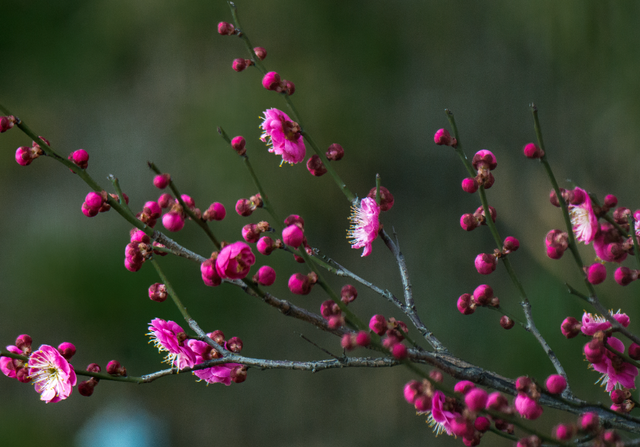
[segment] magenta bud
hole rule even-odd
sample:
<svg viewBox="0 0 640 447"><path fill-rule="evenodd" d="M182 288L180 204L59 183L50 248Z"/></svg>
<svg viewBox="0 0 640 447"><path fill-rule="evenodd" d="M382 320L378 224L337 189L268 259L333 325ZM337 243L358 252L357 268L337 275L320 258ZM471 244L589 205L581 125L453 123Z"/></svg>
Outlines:
<svg viewBox="0 0 640 447"><path fill-rule="evenodd" d="M451 146L452 140L450 133L445 129L440 129L435 132L434 137L434 142L438 145L442 145Z"/></svg>
<svg viewBox="0 0 640 447"><path fill-rule="evenodd" d="M31 352L32 339L29 335L25 334L20 334L17 338L14 345L26 354L30 354Z"/></svg>
<svg viewBox="0 0 640 447"><path fill-rule="evenodd" d="M473 298L478 305L484 305L488 304L491 299L494 295L492 288L488 285L484 284L479 286L474 290L473 294Z"/></svg>
<svg viewBox="0 0 640 447"><path fill-rule="evenodd" d="M356 348L357 345L355 343L355 338L352 333L347 333L342 336L341 341L341 345L345 350L350 351Z"/></svg>
<svg viewBox="0 0 640 447"><path fill-rule="evenodd" d="M435 370L431 370L429 373L429 377L434 381L438 383L442 383L444 378L444 377L441 371Z"/></svg>
<svg viewBox="0 0 640 447"><path fill-rule="evenodd" d="M603 344L602 340L594 338L584 346L584 351L587 361L593 364L596 363L600 363L603 359L605 355L606 349Z"/></svg>
<svg viewBox="0 0 640 447"><path fill-rule="evenodd" d="M342 287L341 292L341 301L346 305L350 303L356 299L358 295L358 293L356 289L353 285L347 284Z"/></svg>
<svg viewBox="0 0 640 447"><path fill-rule="evenodd" d="M283 88L287 95L293 95L295 92L295 85L293 82L286 80L285 80L281 82L284 86Z"/></svg>
<svg viewBox="0 0 640 447"><path fill-rule="evenodd" d="M288 285L289 290L293 293L299 295L306 295L310 293L311 289L311 284L308 276L304 275L300 273L295 273L289 278Z"/></svg>
<svg viewBox="0 0 640 447"><path fill-rule="evenodd" d="M227 341L225 345L226 349L232 352L237 353L241 352L241 351L243 347L243 343L241 339L237 337L232 337Z"/></svg>
<svg viewBox="0 0 640 447"><path fill-rule="evenodd" d="M637 279L637 272L633 271L627 267L621 266L616 269L614 273L614 278L617 283L622 286L625 286Z"/></svg>
<svg viewBox="0 0 640 447"><path fill-rule="evenodd" d="M114 360L112 360L107 364L106 371L108 374L116 376L125 376L127 375L126 370L118 361Z"/></svg>
<svg viewBox="0 0 640 447"><path fill-rule="evenodd" d="M478 189L478 185L477 181L473 178L465 178L462 182L462 190L468 193L475 193Z"/></svg>
<svg viewBox="0 0 640 447"><path fill-rule="evenodd" d="M265 48L261 47L255 47L253 50L256 56L259 60L263 60L265 59L267 55L267 51Z"/></svg>
<svg viewBox="0 0 640 447"><path fill-rule="evenodd" d="M484 149L482 149L475 154L472 160L473 167L477 170L482 167L486 167L490 170L494 170L497 166L497 159L491 151Z"/></svg>
<svg viewBox="0 0 640 447"><path fill-rule="evenodd" d="M592 432L596 431L599 427L599 418L596 412L590 412L581 416L579 421L580 429L586 432Z"/></svg>
<svg viewBox="0 0 640 447"><path fill-rule="evenodd" d="M487 275L495 271L497 265L497 261L496 257L491 254L486 253L482 253L477 255L474 262L476 268L478 272L483 275Z"/></svg>
<svg viewBox="0 0 640 447"><path fill-rule="evenodd" d="M421 383L416 380L412 380L406 384L404 388L404 395L405 399L409 404L413 405L418 397L422 394L422 387Z"/></svg>
<svg viewBox="0 0 640 447"><path fill-rule="evenodd" d="M564 336L569 339L573 338L581 333L581 324L576 318L572 317L568 317L561 323L561 331Z"/></svg>
<svg viewBox="0 0 640 447"><path fill-rule="evenodd" d="M565 389L567 385L566 379L563 376L556 374L549 376L546 381L545 385L549 393L554 394L561 394Z"/></svg>
<svg viewBox="0 0 640 447"><path fill-rule="evenodd" d="M153 183L156 188L161 189L165 189L169 184L171 180L171 176L167 173L163 173L163 174L156 175L153 180ZM165 208L166 206L162 207Z"/></svg>
<svg viewBox="0 0 640 447"><path fill-rule="evenodd" d="M1 116L0 119L0 133L2 133L12 128L13 127L16 120L14 116Z"/></svg>
<svg viewBox="0 0 640 447"><path fill-rule="evenodd" d="M463 380L456 383L454 387L454 392L456 392L464 395L470 391L471 390L475 388L475 384L472 382L467 380Z"/></svg>
<svg viewBox="0 0 640 447"><path fill-rule="evenodd" d="M251 215L254 209L252 204L250 200L245 198L238 200L235 207L236 212L241 216L242 216L246 217Z"/></svg>
<svg viewBox="0 0 640 447"><path fill-rule="evenodd" d="M304 221L302 217L301 216L292 214L293 215L289 215L284 221L284 224L287 226L294 224L298 226L302 229L304 230Z"/></svg>
<svg viewBox="0 0 640 447"><path fill-rule="evenodd" d="M500 320L500 324L504 329L508 330L514 327L515 323L511 318L505 315L503 315Z"/></svg>
<svg viewBox="0 0 640 447"><path fill-rule="evenodd" d="M268 90L278 91L280 88L281 77L275 72L268 72L263 78L262 83L263 87Z"/></svg>
<svg viewBox="0 0 640 447"><path fill-rule="evenodd" d="M220 22L218 25L218 33L221 35L230 35L234 34L235 30L235 28L233 24L226 22Z"/></svg>
<svg viewBox="0 0 640 447"><path fill-rule="evenodd" d="M479 388L475 388L466 393L464 399L465 403L468 409L473 412L478 412L484 410L487 402L488 396L487 392L484 390Z"/></svg>
<svg viewBox="0 0 640 447"><path fill-rule="evenodd" d="M394 201L394 197L386 187L380 186L380 207L381 211L389 211L393 207ZM376 188L374 186L369 192L366 196L375 200L376 198Z"/></svg>
<svg viewBox="0 0 640 447"><path fill-rule="evenodd" d="M604 206L609 209L614 207L617 205L618 201L617 197L614 195L609 194L604 197Z"/></svg>
<svg viewBox="0 0 640 447"><path fill-rule="evenodd" d="M366 331L359 331L356 336L355 342L358 346L365 347L369 346L371 342L371 338L370 334Z"/></svg>
<svg viewBox="0 0 640 447"><path fill-rule="evenodd" d="M175 211L171 211L163 215L162 219L162 223L165 228L169 231L174 232L180 231L184 227L185 221L183 216L179 213Z"/></svg>
<svg viewBox="0 0 640 447"><path fill-rule="evenodd" d="M31 152L31 148L25 146L23 147L19 147L16 151L15 155L15 159L18 164L22 166L27 166L32 163L33 159Z"/></svg>
<svg viewBox="0 0 640 447"><path fill-rule="evenodd" d="M274 269L269 266L262 266L254 276L253 279L256 282L261 285L267 286L271 286L275 281L276 277L276 273Z"/></svg>
<svg viewBox="0 0 640 447"><path fill-rule="evenodd" d="M516 390L522 392L526 392L533 382L532 381L529 377L525 376L521 376L516 379L516 381L515 386Z"/></svg>
<svg viewBox="0 0 640 447"><path fill-rule="evenodd" d="M569 440L573 437L574 431L574 427L568 424L560 424L555 428L554 433L556 439L561 440Z"/></svg>
<svg viewBox="0 0 640 447"><path fill-rule="evenodd" d="M397 359L400 360L407 358L408 354L407 348L404 344L400 343L396 343L392 348L391 351L392 356Z"/></svg>
<svg viewBox="0 0 640 447"><path fill-rule="evenodd" d="M334 144L330 145L325 154L327 158L328 159L332 161L337 161L343 158L344 154L344 150L340 144L334 143Z"/></svg>
<svg viewBox="0 0 640 447"><path fill-rule="evenodd" d="M243 136L235 136L231 141L231 145L234 150L239 154L237 155L245 155L246 151L245 144L246 146L246 142Z"/></svg>
<svg viewBox="0 0 640 447"><path fill-rule="evenodd" d="M233 70L237 72L240 72L245 70L247 66L246 60L242 58L238 58L233 60L232 66Z"/></svg>
<svg viewBox="0 0 640 447"><path fill-rule="evenodd" d="M595 263L588 267L587 272L587 280L592 284L596 285L602 283L606 278L607 273L604 265L600 263Z"/></svg>
<svg viewBox="0 0 640 447"><path fill-rule="evenodd" d="M462 228L466 231L471 231L476 228L477 228L479 224L478 221L473 214L467 213L468 214L463 214L460 219L460 224Z"/></svg>
<svg viewBox="0 0 640 447"><path fill-rule="evenodd" d="M60 353L66 360L70 360L76 352L76 350L75 346L71 343L67 342L63 342L57 348Z"/></svg>
<svg viewBox="0 0 640 447"><path fill-rule="evenodd" d="M282 233L283 241L285 244L295 248L299 247L303 242L304 238L304 234L302 230L296 224L291 224L284 229Z"/></svg>
<svg viewBox="0 0 640 447"><path fill-rule="evenodd" d="M94 372L97 373L101 372L101 367L96 363L92 363L87 366L86 370L90 372Z"/></svg>
<svg viewBox="0 0 640 447"><path fill-rule="evenodd" d="M474 426L475 429L482 433L487 432L491 425L490 420L483 416L480 416L475 419Z"/></svg>
<svg viewBox="0 0 640 447"><path fill-rule="evenodd" d="M173 198L170 194L166 193L162 193L159 198L157 202L163 210L164 209L169 207L174 203L175 203Z"/></svg>
<svg viewBox="0 0 640 447"><path fill-rule="evenodd" d="M70 154L69 159L75 164L82 169L86 169L88 165L89 155L84 149L79 149Z"/></svg>
<svg viewBox="0 0 640 447"><path fill-rule="evenodd" d="M215 266L215 258L211 258L206 260L202 263L200 268L201 272L201 276L204 284L210 287L215 287L221 284L222 280Z"/></svg>
<svg viewBox="0 0 640 447"><path fill-rule="evenodd" d="M236 383L241 383L245 381L247 377L247 367L244 365L238 365L231 370L230 376L233 382Z"/></svg>
<svg viewBox="0 0 640 447"><path fill-rule="evenodd" d="M88 209L98 211L101 207L103 203L103 197L101 194L94 192L89 192L85 198L85 202L84 203Z"/></svg>
<svg viewBox="0 0 640 447"><path fill-rule="evenodd" d="M473 302L473 298L470 294L466 293L458 297L457 306L458 310L464 315L469 315L475 313L475 303Z"/></svg>
<svg viewBox="0 0 640 447"><path fill-rule="evenodd" d="M158 203L154 201L150 201L146 202L143 208L143 212L148 215L151 219L156 219L160 217L162 213L162 210Z"/></svg>
<svg viewBox="0 0 640 447"><path fill-rule="evenodd" d="M532 159L538 159L543 157L544 155L544 151L535 144L533 143L529 143L524 146L523 150L525 157Z"/></svg>
<svg viewBox="0 0 640 447"><path fill-rule="evenodd" d="M369 328L375 333L381 337L387 330L387 321L384 316L377 314L370 319Z"/></svg>
<svg viewBox="0 0 640 447"><path fill-rule="evenodd" d="M275 242L271 238L267 236L263 236L258 240L257 245L257 249L261 254L266 255L270 254L277 248Z"/></svg>
<svg viewBox="0 0 640 447"><path fill-rule="evenodd" d="M87 397L91 396L93 394L95 386L96 386L97 382L94 378L91 378L91 379L78 383L78 391L80 395Z"/></svg>
<svg viewBox="0 0 640 447"><path fill-rule="evenodd" d="M414 405L417 412L424 413L431 410L432 406L432 399L429 397L425 395L421 395L416 398Z"/></svg>
<svg viewBox="0 0 640 447"><path fill-rule="evenodd" d="M504 241L504 250L507 252L511 252L516 251L519 247L519 241L515 237L509 236Z"/></svg>
<svg viewBox="0 0 640 447"><path fill-rule="evenodd" d="M246 224L242 229L242 235L244 240L249 243L256 243L259 239L262 233L261 229L259 228L257 224Z"/></svg>
<svg viewBox="0 0 640 447"><path fill-rule="evenodd" d="M314 176L322 176L328 172L322 161L318 155L314 153L307 161L306 165L309 172Z"/></svg>
<svg viewBox="0 0 640 447"><path fill-rule="evenodd" d="M226 215L226 210L223 204L216 202L212 203L208 208L203 214L203 219L209 221L215 220L216 221L220 221L224 219Z"/></svg>
<svg viewBox="0 0 640 447"><path fill-rule="evenodd" d="M509 405L507 400L501 393L497 391L489 394L486 405L486 409L498 411L502 411L508 407Z"/></svg>
<svg viewBox="0 0 640 447"><path fill-rule="evenodd" d="M148 290L148 295L150 299L157 302L161 302L165 301L168 295L165 284L160 283L155 283L150 286Z"/></svg>

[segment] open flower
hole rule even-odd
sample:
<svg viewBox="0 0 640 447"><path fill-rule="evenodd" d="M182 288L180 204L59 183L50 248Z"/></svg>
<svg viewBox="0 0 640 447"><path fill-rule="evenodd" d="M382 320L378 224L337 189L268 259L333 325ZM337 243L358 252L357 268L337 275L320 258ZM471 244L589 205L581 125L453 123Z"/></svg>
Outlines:
<svg viewBox="0 0 640 447"><path fill-rule="evenodd" d="M602 386L606 386L606 391L610 392L615 389L622 388L635 389L635 378L638 374L638 369L634 366L622 360L621 358L607 350L602 361L591 365L594 370L603 374L596 383L600 382ZM625 347L622 341L614 337L608 337L606 343L617 351L624 353Z"/></svg>
<svg viewBox="0 0 640 447"><path fill-rule="evenodd" d="M582 323L581 330L585 335L592 336L599 331L607 331L612 325L605 317L595 314L591 314L585 312L582 317ZM612 311L609 311L612 317L618 321L622 326L627 327L630 321L628 316L619 310L614 315Z"/></svg>
<svg viewBox="0 0 640 447"><path fill-rule="evenodd" d="M372 242L377 238L379 230L379 220L380 208L374 199L370 198L362 198L360 206L352 205L352 213L349 219L352 224L350 228L347 232L347 239L351 239L350 242L354 249L364 248L362 256L368 256L372 250Z"/></svg>
<svg viewBox="0 0 640 447"><path fill-rule="evenodd" d="M270 147L268 151L282 156L282 163L286 162L292 164L301 162L305 158L306 150L299 124L291 120L287 114L275 108L272 108L265 111L263 121L260 128L264 131L260 139Z"/></svg>
<svg viewBox="0 0 640 447"><path fill-rule="evenodd" d="M239 241L223 247L216 259L215 264L216 269L220 277L224 279L241 279L247 276L251 267L255 262L255 256L252 252L250 247L244 242Z"/></svg>
<svg viewBox="0 0 640 447"><path fill-rule="evenodd" d="M36 391L41 394L40 399L48 403L55 402L68 398L77 382L77 378L72 366L68 362L54 347L47 345L41 345L39 349L31 354L28 361L28 368L29 375L33 381Z"/></svg>
<svg viewBox="0 0 640 447"><path fill-rule="evenodd" d="M588 244L595 239L598 228L598 221L593 210L591 200L588 194L585 190L576 187L574 191L581 191L584 195L585 199L580 205L569 205L569 211L571 218L572 228L577 240Z"/></svg>
<svg viewBox="0 0 640 447"><path fill-rule="evenodd" d="M194 375L210 384L213 383L222 383L227 386L231 385L232 379L231 374L233 369L241 365L236 363L225 363L207 368L193 371ZM213 358L211 355L212 349L208 344L202 341L193 339L188 342L190 348L195 352L196 358L196 364L200 364Z"/></svg>
<svg viewBox="0 0 640 447"><path fill-rule="evenodd" d="M449 410L445 395L440 391L436 391L432 398L432 407L427 421L430 426L434 428L434 432L438 435L445 431L448 435L452 436L452 424L459 415L460 417L460 413Z"/></svg>
<svg viewBox="0 0 640 447"><path fill-rule="evenodd" d="M194 366L196 359L194 353L185 342L187 338L186 334L178 324L172 321L167 321L157 318L151 321L148 334L151 338L150 342L153 342L155 347L161 352L166 351L167 353L164 361L174 367L181 369Z"/></svg>

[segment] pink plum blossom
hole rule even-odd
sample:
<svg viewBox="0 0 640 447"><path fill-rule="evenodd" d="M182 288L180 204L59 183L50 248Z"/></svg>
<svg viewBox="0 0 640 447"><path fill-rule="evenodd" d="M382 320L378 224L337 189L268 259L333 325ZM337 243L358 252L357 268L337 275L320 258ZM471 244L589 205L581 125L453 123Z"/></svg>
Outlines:
<svg viewBox="0 0 640 447"><path fill-rule="evenodd" d="M611 323L608 322L605 317L595 314L591 314L585 312L582 317L582 323L581 330L585 335L592 336L599 331L605 331L611 328ZM614 314L610 310L610 313L622 326L627 327L629 324L629 317L625 314L619 311Z"/></svg>
<svg viewBox="0 0 640 447"><path fill-rule="evenodd" d="M361 256L368 256L372 250L372 242L377 238L380 227L379 220L380 208L374 199L370 198L363 198L359 207L353 205L350 220L352 224L347 233L347 237L352 245L354 249L364 248L363 252Z"/></svg>
<svg viewBox="0 0 640 447"><path fill-rule="evenodd" d="M295 164L300 162L305 158L306 150L302 136L300 132L300 126L291 120L287 114L275 108L271 108L264 112L264 119L260 127L264 131L260 139L270 147L268 151L282 156L282 163L286 163Z"/></svg>
<svg viewBox="0 0 640 447"><path fill-rule="evenodd" d="M460 413L447 410L447 404L445 395L440 391L436 391L432 398L432 405L430 413L428 417L428 422L431 427L434 427L434 431L438 435L446 431L447 435L452 435L452 424L457 417L460 416Z"/></svg>
<svg viewBox="0 0 640 447"><path fill-rule="evenodd" d="M597 218L593 210L591 200L585 190L576 187L575 190L583 193L585 198L583 202L578 205L569 205L569 210L573 231L577 240L588 244L594 240L599 228Z"/></svg>
<svg viewBox="0 0 640 447"><path fill-rule="evenodd" d="M224 279L241 279L247 276L251 266L255 263L255 256L248 245L243 242L239 241L223 247L216 260L215 267L220 277Z"/></svg>
<svg viewBox="0 0 640 447"><path fill-rule="evenodd" d="M174 367L181 369L194 366L196 361L195 354L188 345L184 343L187 337L185 332L177 323L157 318L151 321L148 334L155 346L160 352L167 351L164 361Z"/></svg>
<svg viewBox="0 0 640 447"><path fill-rule="evenodd" d="M598 381L602 386L606 386L605 390L609 392L622 387L630 389L635 389L635 378L638 374L638 369L634 366L626 362L621 361L621 359L607 350L601 362L595 363L591 365L594 370L603 374ZM625 352L624 344L618 339L614 337L608 337L606 343L618 352Z"/></svg>
<svg viewBox="0 0 640 447"><path fill-rule="evenodd" d="M207 368L193 371L192 373L198 377L199 381L203 380L208 383L222 383L227 386L231 385L232 379L231 373L233 369L241 364L234 363L226 363ZM211 352L210 346L206 343L202 341L192 339L188 341L188 345L195 354L195 363L200 364L213 358L210 354Z"/></svg>
<svg viewBox="0 0 640 447"><path fill-rule="evenodd" d="M77 378L72 366L68 362L54 347L47 345L41 345L37 351L33 352L28 361L29 375L33 381L36 391L41 394L40 399L48 403L55 402L68 398L77 382Z"/></svg>

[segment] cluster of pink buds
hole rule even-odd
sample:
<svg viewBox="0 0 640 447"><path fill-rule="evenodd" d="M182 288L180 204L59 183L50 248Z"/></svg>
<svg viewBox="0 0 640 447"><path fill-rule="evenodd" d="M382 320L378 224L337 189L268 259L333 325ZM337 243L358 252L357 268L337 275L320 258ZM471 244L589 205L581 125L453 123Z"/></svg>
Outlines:
<svg viewBox="0 0 640 447"><path fill-rule="evenodd" d="M113 360L109 361L106 368L106 372L110 375L118 377L126 377L127 375L127 371L125 367L120 364L121 363L116 360Z"/></svg>
<svg viewBox="0 0 640 447"><path fill-rule="evenodd" d="M157 220L162 214L162 210L159 204L155 201L147 201L143 207L143 211L136 214L136 218L153 228L156 224Z"/></svg>
<svg viewBox="0 0 640 447"><path fill-rule="evenodd" d="M110 205L108 205L107 200L108 194L104 191L100 192L102 193L92 192L88 193L82 205L81 209L83 214L88 217L92 217L96 216L100 212L104 212L110 210Z"/></svg>
<svg viewBox="0 0 640 447"><path fill-rule="evenodd" d="M149 298L153 301L160 302L164 302L168 296L167 290L165 285L161 283L155 283L150 286L148 290L148 294Z"/></svg>
<svg viewBox="0 0 640 447"><path fill-rule="evenodd" d="M175 232L179 231L184 228L186 213L183 207L178 199L174 199L170 194L164 193L159 198L157 202L158 206L162 209L169 209L162 217L162 224L168 231ZM196 218L201 218L202 216L200 209L196 208L194 200L189 196L183 193L181 197L183 204L190 209L189 210L195 214Z"/></svg>
<svg viewBox="0 0 640 447"><path fill-rule="evenodd" d="M600 421L597 413L593 412L582 414L576 423L566 424L560 424L555 427L553 431L554 437L560 441L569 441L578 436L588 436L592 441L594 446L613 446L618 447L624 445L619 436L614 430L606 430L600 425Z"/></svg>
<svg viewBox="0 0 640 447"><path fill-rule="evenodd" d="M310 293L313 286L317 283L318 277L315 272L311 272L305 276L301 273L296 273L291 276L288 281L288 287L290 291L294 294L299 295L306 295Z"/></svg>
<svg viewBox="0 0 640 447"><path fill-rule="evenodd" d="M548 232L545 239L545 243L547 248L547 256L552 259L560 259L568 248L568 234L558 229L555 229Z"/></svg>
<svg viewBox="0 0 640 447"><path fill-rule="evenodd" d="M481 225L486 225L486 218L484 209L481 205L473 214L469 213L462 215L460 219L460 224L462 228L466 231L471 231ZM489 211L493 222L495 222L497 217L497 211L491 206L489 206Z"/></svg>
<svg viewBox="0 0 640 447"><path fill-rule="evenodd" d="M230 23L226 22L219 22L218 27L218 33L221 35L230 35L239 34L239 31L235 29L234 25Z"/></svg>
<svg viewBox="0 0 640 447"><path fill-rule="evenodd" d="M483 284L479 286L474 290L473 294L465 293L458 298L457 305L458 310L464 315L470 315L474 313L477 307L482 306L490 306L498 308L500 303L499 298L494 296L493 290L489 285Z"/></svg>
<svg viewBox="0 0 640 447"><path fill-rule="evenodd" d="M357 290L353 285L347 284L341 288L341 301L346 305L347 305L352 302L357 298L358 294Z"/></svg>
<svg viewBox="0 0 640 447"><path fill-rule="evenodd" d="M318 177L323 175L327 173L328 171L320 157L316 154L313 154L307 161L306 165L309 172L314 176ZM341 145L335 143L330 145L325 154L328 160L335 161L341 160L344 155L344 150Z"/></svg>
<svg viewBox="0 0 640 447"><path fill-rule="evenodd" d="M232 66L233 70L237 72L241 72L243 71L248 67L255 65L255 64L251 59L237 58L233 60Z"/></svg>
<svg viewBox="0 0 640 447"><path fill-rule="evenodd" d="M142 265L151 255L153 250L150 244L150 237L140 230L135 229L131 231L130 242L125 249L125 266L129 271L134 272L139 271Z"/></svg>
<svg viewBox="0 0 640 447"><path fill-rule="evenodd" d="M30 165L32 161L44 154L44 153L40 146L33 140L31 147L26 146L22 146L17 149L15 155L15 159L18 164L22 166L26 166ZM43 136L38 137L43 140L47 145L50 145L49 141L44 138Z"/></svg>
<svg viewBox="0 0 640 447"><path fill-rule="evenodd" d="M449 132L445 129L439 129L434 135L434 142L438 145L444 145L456 148L457 142L456 138L451 136Z"/></svg>
<svg viewBox="0 0 640 447"><path fill-rule="evenodd" d="M515 387L518 392L514 404L516 411L523 417L530 420L535 420L541 416L543 412L543 408L539 405L538 401L541 395L538 385L528 377L522 376L516 379Z"/></svg>
<svg viewBox="0 0 640 447"><path fill-rule="evenodd" d="M408 354L407 347L402 343L404 339L404 335L408 333L408 327L404 322L399 321L392 317L387 320L383 315L377 314L370 319L369 328L375 333L380 336L384 336L382 343L384 347L390 350L392 355L397 359L401 360L407 357Z"/></svg>
<svg viewBox="0 0 640 447"><path fill-rule="evenodd" d="M13 116L0 116L0 133L2 133L10 129L17 123L17 119Z"/></svg>
<svg viewBox="0 0 640 447"><path fill-rule="evenodd" d="M478 186L482 186L486 189L488 189L494 184L495 180L494 176L490 171L494 170L497 166L497 159L491 151L484 149L482 149L475 154L472 161L473 168L477 170L477 174L475 178L466 179L467 181L462 184L463 188L466 192L473 193L478 189Z"/></svg>
<svg viewBox="0 0 640 447"><path fill-rule="evenodd" d="M292 95L295 91L295 86L293 82L281 79L278 73L274 72L269 72L263 77L262 84L265 89L275 91L279 93L284 93L288 95Z"/></svg>
<svg viewBox="0 0 640 447"><path fill-rule="evenodd" d="M78 392L83 396L88 397L92 395L94 391L94 389L98 383L99 379L95 377L91 377L91 378L78 384ZM87 366L86 371L91 372L97 373L101 372L101 367L96 363L92 363Z"/></svg>
<svg viewBox="0 0 640 447"><path fill-rule="evenodd" d="M23 383L28 383L31 381L26 366L26 361L18 359L13 359L9 357L0 357L0 369L8 378L14 378ZM7 350L12 353L29 357L31 353L32 338L26 334L22 334L17 337L15 344L6 346Z"/></svg>
<svg viewBox="0 0 640 447"><path fill-rule="evenodd" d="M269 223L265 221L262 221L256 224L249 224L245 225L242 229L242 235L244 240L249 243L254 243L258 242L261 237L262 233L266 232L271 230Z"/></svg>
<svg viewBox="0 0 640 447"><path fill-rule="evenodd" d="M371 335L366 331L360 331L355 334L351 333L344 334L341 340L341 345L345 350L350 351L358 347L367 347L371 342Z"/></svg>
<svg viewBox="0 0 640 447"><path fill-rule="evenodd" d="M333 329L337 329L345 324L345 320L341 310L337 303L330 299L325 301L321 304L320 311L321 314L324 319L327 320L329 328Z"/></svg>
<svg viewBox="0 0 640 447"><path fill-rule="evenodd" d="M261 208L263 206L263 202L260 194L258 192L256 195L252 196L248 199L244 198L238 200L235 207L236 212L241 216L247 217L251 215L257 208Z"/></svg>
<svg viewBox="0 0 640 447"><path fill-rule="evenodd" d="M88 166L89 154L83 149L78 149L70 154L67 159L69 160L82 169L86 169Z"/></svg>

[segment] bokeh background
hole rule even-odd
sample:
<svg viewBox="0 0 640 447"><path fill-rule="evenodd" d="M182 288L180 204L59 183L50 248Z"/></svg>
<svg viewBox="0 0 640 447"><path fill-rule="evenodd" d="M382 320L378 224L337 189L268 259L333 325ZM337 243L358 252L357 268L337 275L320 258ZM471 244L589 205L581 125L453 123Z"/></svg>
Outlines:
<svg viewBox="0 0 640 447"><path fill-rule="evenodd" d="M518 236L522 247L512 260L531 299L539 328L562 360L577 395L590 400L608 400L581 356L581 340L564 340L558 326L567 315L580 316L585 305L564 291L564 280L579 287L581 279L569 258L551 262L544 255L543 235L562 224L560 213L548 203L549 184L540 165L522 157L521 146L535 139L528 103L538 105L549 157L563 187L568 179L600 196L615 192L623 205L635 210L640 136L640 40L638 2L562 1L515 2L509 1L344 1L238 0L239 16L252 42L268 49L267 67L296 83L294 99L308 131L323 148L337 141L346 149L346 157L335 166L356 194L367 194L379 172L397 203L382 219L386 229L396 228L411 275L422 320L460 357L511 378L527 373L541 380L554 371L533 337L518 328L504 332L495 313L480 311L464 318L455 308L457 296L489 281L507 309L519 314L518 296L501 267L487 279L473 269L475 254L494 249L487 229L466 233L458 227L459 216L478 207L478 198L462 192L459 185L466 173L451 149L433 145L433 132L448 125L443 108L454 110L467 154L486 147L499 157L495 184L487 196L497 209L501 234ZM1 13L0 101L65 155L81 147L90 152L90 172L106 189L108 173L117 175L135 210L159 195L145 162L152 160L204 209L213 201L224 202L230 214L213 228L222 240L237 241L243 224L267 218L263 212L244 219L232 213L235 201L256 192L237 155L216 135L216 126L247 138L249 155L280 215L302 214L311 243L367 279L402 295L398 271L382 242L375 241L373 254L364 259L345 242L349 205L328 176L313 179L303 165L278 167L280 161L259 142L259 115L269 106L286 109L282 98L261 88L258 70L232 71L232 59L247 56L240 38L218 36L215 24L231 18L226 1L117 0L5 2ZM30 386L0 377L0 431L5 444L160 446L219 444L296 446L413 445L460 445L460 440L435 435L402 399L402 385L414 377L402 368L324 371L320 373L250 370L248 380L240 385L207 387L186 373L143 386L101 382L90 399L75 393L66 402L44 405ZM35 346L70 341L77 345L76 367L118 359L135 376L161 369L161 356L146 342L147 323L154 317L181 320L171 303L149 302L145 289L158 280L150 265L133 275L122 266L130 226L113 211L88 220L79 210L89 187L52 160L39 159L26 169L13 162L14 148L31 143L17 128L0 136L1 237L0 272L0 344L11 344L20 332L32 335ZM231 287L207 288L201 283L198 266L181 259L162 258L162 265L189 309L204 328L243 338L247 356L304 360L322 358L326 355L299 337L300 332L328 350L339 353L338 340L289 318ZM292 296L286 288L286 277L305 268L279 253L257 259L278 269L273 294L315 310L325 298L318 288L306 297ZM637 330L637 284L623 289L614 283L611 277L598 289L606 306L628 312ZM375 312L402 318L382 298L361 287L353 309L365 320ZM203 256L214 249L193 224L174 237ZM548 431L560 417L548 410L540 421ZM511 444L489 435L484 442L493 445ZM329 278L337 290L345 281Z"/></svg>

